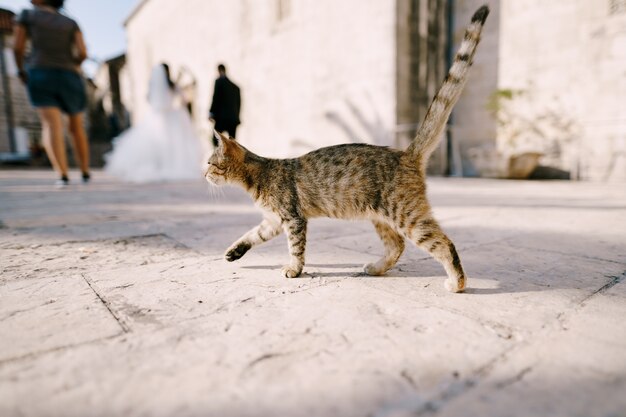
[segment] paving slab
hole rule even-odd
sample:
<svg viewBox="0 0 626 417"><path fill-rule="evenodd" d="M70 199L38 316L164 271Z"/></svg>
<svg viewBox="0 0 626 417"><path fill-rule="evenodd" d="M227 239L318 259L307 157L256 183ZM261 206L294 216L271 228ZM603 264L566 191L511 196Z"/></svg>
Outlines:
<svg viewBox="0 0 626 417"><path fill-rule="evenodd" d="M288 257L284 235L252 250L236 263L223 261L224 249L261 219L247 195L236 189L211 190L201 181L141 185L123 184L96 171L93 184L53 191L49 171L1 171L0 179L0 416L385 416L624 416L626 313L626 185L435 178L429 181L429 193L437 219L455 242L469 277L469 288L464 294L450 294L443 289L444 268L409 243L397 266L384 277L366 277L361 266L377 259L384 251L370 223L317 219L310 222L305 273L298 279L283 279L279 272Z"/></svg>

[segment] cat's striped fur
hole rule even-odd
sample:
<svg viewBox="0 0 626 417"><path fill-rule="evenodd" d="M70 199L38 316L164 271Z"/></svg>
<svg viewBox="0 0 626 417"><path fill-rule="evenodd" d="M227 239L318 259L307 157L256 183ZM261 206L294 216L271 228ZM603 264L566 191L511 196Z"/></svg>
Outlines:
<svg viewBox="0 0 626 417"><path fill-rule="evenodd" d="M216 132L220 144L208 161L205 176L209 182L218 185L225 183L239 184L247 190L264 213L264 220L230 246L225 255L226 261L238 260L251 248L276 236L283 231L288 235L290 263L282 269L282 274L290 278L299 276L303 269L308 219L321 216L346 219L367 219L372 221L379 236L384 243L385 253L381 259L364 267L366 274L381 275L394 266L403 252L405 237L429 253L445 267L448 277L444 284L449 291L460 292L466 287L466 278L456 249L434 219L426 196L425 173L428 158L437 146L449 115L461 92L478 43L482 27L489 12L488 6L482 6L474 14L446 79L436 95L414 140L405 151L363 144L346 144L319 149L295 159L269 159L258 156L234 141Z"/></svg>

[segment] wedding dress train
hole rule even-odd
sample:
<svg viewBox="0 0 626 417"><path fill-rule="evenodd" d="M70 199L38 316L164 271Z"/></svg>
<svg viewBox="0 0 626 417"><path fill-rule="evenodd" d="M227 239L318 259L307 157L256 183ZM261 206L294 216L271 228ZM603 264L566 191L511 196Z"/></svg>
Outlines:
<svg viewBox="0 0 626 417"><path fill-rule="evenodd" d="M201 159L203 155L203 149L193 127L189 114L185 108L176 104L176 92L169 86L166 71L162 64L153 68L149 88L149 108L144 118L112 141L114 150L105 156L106 163L105 168L106 172L123 180L139 183L201 178Z"/></svg>

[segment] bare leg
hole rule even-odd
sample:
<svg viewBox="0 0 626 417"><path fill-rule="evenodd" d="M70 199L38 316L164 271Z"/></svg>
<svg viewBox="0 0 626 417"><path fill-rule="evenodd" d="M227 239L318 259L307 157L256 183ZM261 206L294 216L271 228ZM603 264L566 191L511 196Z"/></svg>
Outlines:
<svg viewBox="0 0 626 417"><path fill-rule="evenodd" d="M281 230L280 224L266 219L264 219L260 224L246 233L230 246L227 250L225 255L225 259L230 262L240 259L250 248L269 240L280 234Z"/></svg>
<svg viewBox="0 0 626 417"><path fill-rule="evenodd" d="M366 274L376 276L382 275L395 265L405 249L404 237L397 232L391 227L385 223L373 221L375 228L385 247L385 253L383 257L375 263L369 263L364 266L364 270Z"/></svg>
<svg viewBox="0 0 626 417"><path fill-rule="evenodd" d="M87 175L89 172L89 144L83 123L83 113L77 113L69 116L69 128L74 144L74 153L82 173Z"/></svg>
<svg viewBox="0 0 626 417"><path fill-rule="evenodd" d="M302 218L296 218L283 221L283 228L287 234L290 257L290 264L282 268L281 274L287 278L293 278L297 277L301 274L304 264L305 258L306 236L307 220Z"/></svg>
<svg viewBox="0 0 626 417"><path fill-rule="evenodd" d="M62 116L60 109L53 107L42 107L37 109L42 125L42 141L48 157L55 171L61 176L67 176L68 172L66 149L63 134Z"/></svg>
<svg viewBox="0 0 626 417"><path fill-rule="evenodd" d="M448 277L444 283L445 288L449 291L454 292L460 292L464 290L466 285L466 278L458 255L454 245L450 239L444 234L434 219L428 218L420 222L413 229L404 231L407 237L413 241L416 245L430 254L435 259L443 265L447 273Z"/></svg>

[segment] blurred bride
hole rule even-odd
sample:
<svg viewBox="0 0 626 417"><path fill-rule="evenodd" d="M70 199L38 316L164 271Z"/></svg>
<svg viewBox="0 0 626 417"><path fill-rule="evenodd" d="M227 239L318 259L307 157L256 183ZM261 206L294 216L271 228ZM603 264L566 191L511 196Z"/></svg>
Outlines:
<svg viewBox="0 0 626 417"><path fill-rule="evenodd" d="M170 78L168 64L159 64L153 68L150 80L148 98L149 108L143 119L113 140L113 150L105 156L106 163L105 170L112 175L127 181L140 183L162 181L201 178L201 167L200 162L203 155L203 149L194 129L188 112L183 105L180 94Z"/></svg>

